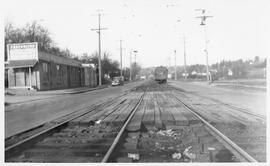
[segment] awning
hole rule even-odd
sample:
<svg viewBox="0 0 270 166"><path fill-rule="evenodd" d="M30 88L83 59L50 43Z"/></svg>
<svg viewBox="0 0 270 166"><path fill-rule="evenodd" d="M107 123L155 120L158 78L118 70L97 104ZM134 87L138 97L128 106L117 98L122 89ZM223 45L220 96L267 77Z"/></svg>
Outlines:
<svg viewBox="0 0 270 166"><path fill-rule="evenodd" d="M37 62L37 60L11 60L13 61L8 61L8 63L6 67L9 68L20 68L29 67L33 67Z"/></svg>

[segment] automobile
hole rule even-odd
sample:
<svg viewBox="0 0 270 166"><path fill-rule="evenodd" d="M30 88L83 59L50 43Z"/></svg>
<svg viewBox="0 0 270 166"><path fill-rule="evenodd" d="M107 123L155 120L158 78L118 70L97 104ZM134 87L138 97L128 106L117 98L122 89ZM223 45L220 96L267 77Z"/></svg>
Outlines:
<svg viewBox="0 0 270 166"><path fill-rule="evenodd" d="M113 86L122 85L124 84L123 77L114 77L111 85Z"/></svg>

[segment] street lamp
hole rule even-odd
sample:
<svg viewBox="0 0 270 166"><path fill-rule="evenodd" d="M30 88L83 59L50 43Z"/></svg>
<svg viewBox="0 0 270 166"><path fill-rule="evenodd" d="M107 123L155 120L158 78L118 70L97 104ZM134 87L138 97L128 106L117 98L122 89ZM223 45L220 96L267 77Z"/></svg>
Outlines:
<svg viewBox="0 0 270 166"><path fill-rule="evenodd" d="M134 67L135 71L134 69L135 73L135 77L136 75L136 53L139 51L135 50L131 50L130 53L130 82L132 78L132 60L131 62L132 56L132 51L134 53L135 57L135 66Z"/></svg>
<svg viewBox="0 0 270 166"><path fill-rule="evenodd" d="M184 69L185 81L187 79L187 75L186 66L186 50L185 45L186 47L185 38L185 33L183 36L183 40L184 54ZM181 19L178 19L177 22L181 22Z"/></svg>
<svg viewBox="0 0 270 166"><path fill-rule="evenodd" d="M195 17L201 19L201 21L200 25L203 26L204 26L205 43L205 51L204 49L206 56L206 70L207 80L208 84L210 84L212 80L211 75L210 71L209 73L208 57L208 51L207 46L208 42L206 30L206 19L209 18L213 17L214 16L209 16L205 15L206 10L204 9L195 9L195 11L201 11L201 16Z"/></svg>
<svg viewBox="0 0 270 166"><path fill-rule="evenodd" d="M135 59L135 68L136 66L136 53L139 51L134 50L133 53L134 51Z"/></svg>

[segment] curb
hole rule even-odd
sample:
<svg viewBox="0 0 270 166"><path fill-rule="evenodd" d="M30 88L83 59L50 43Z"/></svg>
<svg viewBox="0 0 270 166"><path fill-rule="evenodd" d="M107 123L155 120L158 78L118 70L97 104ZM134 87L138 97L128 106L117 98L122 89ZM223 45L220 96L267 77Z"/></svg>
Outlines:
<svg viewBox="0 0 270 166"><path fill-rule="evenodd" d="M16 102L13 103L5 102L5 107L13 106L15 105L19 105L25 103L29 103L37 101L44 100L51 98L56 97L63 95L71 95L75 94L84 93L86 92L98 90L108 88L108 86L104 86L104 87L95 88L87 89L79 91L71 92L53 93L49 94L43 94L44 96L48 95L52 95L52 96L39 99L27 100L28 101Z"/></svg>

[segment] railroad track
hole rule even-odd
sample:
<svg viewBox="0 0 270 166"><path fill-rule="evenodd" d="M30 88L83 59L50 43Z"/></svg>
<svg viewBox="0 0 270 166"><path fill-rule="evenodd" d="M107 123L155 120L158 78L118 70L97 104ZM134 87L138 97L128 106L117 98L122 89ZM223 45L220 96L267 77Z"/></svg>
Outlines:
<svg viewBox="0 0 270 166"><path fill-rule="evenodd" d="M50 123L41 129L33 129L34 132L30 131L31 134L27 133L23 133L18 136L14 136L11 138L6 139L5 158L6 162L96 162L100 159L100 155L104 153L104 148L108 147L123 124L132 114L130 112L135 110L142 100L142 93L138 93L131 95L133 92L116 97L117 98L94 106L85 108L84 110L78 111L75 114L61 118L57 121ZM88 158L83 154L94 154L93 158ZM91 150L94 146L96 150ZM58 149L66 149L63 151ZM121 116L115 116L121 114Z"/></svg>
<svg viewBox="0 0 270 166"><path fill-rule="evenodd" d="M6 162L225 162L256 162L256 160L248 154L230 139L220 132L210 123L197 113L187 104L172 93L173 87L153 83L150 83L134 88L131 93L121 96L116 99L102 103L90 108L91 111L81 113L80 115L67 119L56 127L48 129L6 148L5 155Z"/></svg>
<svg viewBox="0 0 270 166"><path fill-rule="evenodd" d="M220 100L205 96L202 96L198 94L195 95L201 98L206 99L207 99L221 105L225 106L225 107L233 109L233 110L241 112L249 115L264 121L266 121L266 117L262 115L258 114L255 113L250 111L246 108L241 107L231 104L225 103L221 101ZM178 93L179 93L184 96L188 98L186 95L186 91L185 93L182 89L175 87L171 87L174 89L178 91Z"/></svg>
<svg viewBox="0 0 270 166"><path fill-rule="evenodd" d="M200 119L207 128L211 134L215 137L221 142L223 143L225 147L229 149L240 161L245 162L257 162L256 159L255 159L251 156L235 143L225 135L222 133L212 125L208 122L201 116L195 112L195 111L182 101L178 98L177 98L183 105L186 109L193 113L196 117Z"/></svg>
<svg viewBox="0 0 270 166"><path fill-rule="evenodd" d="M251 156L256 160L262 162L266 162L266 120L264 116L250 112L248 109L242 108L229 104L221 102L220 100L206 97L202 97L197 94L195 98L191 97L195 95L187 93L180 89L176 89L179 91L174 91L175 96L187 107L202 117L225 135L231 140L238 146L245 150ZM209 99L210 103L204 103ZM192 98L192 100L188 99Z"/></svg>

